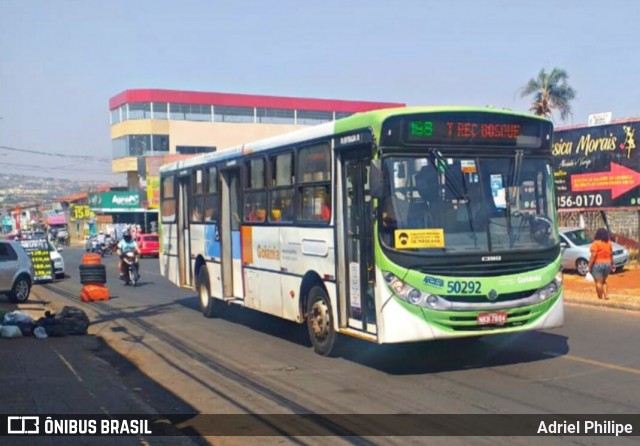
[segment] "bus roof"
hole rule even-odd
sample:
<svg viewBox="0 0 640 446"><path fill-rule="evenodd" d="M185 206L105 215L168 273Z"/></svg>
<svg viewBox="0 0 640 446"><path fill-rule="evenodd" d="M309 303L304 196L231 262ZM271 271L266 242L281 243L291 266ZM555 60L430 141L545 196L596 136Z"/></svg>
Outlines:
<svg viewBox="0 0 640 446"><path fill-rule="evenodd" d="M456 106L405 106L407 107L388 108L354 114L348 117L264 139L230 147L216 152L204 154L162 165L160 171L165 172L197 166L212 161L220 161L242 155L246 155L277 147L344 133L358 129L371 128L376 134L387 117L418 113L441 112L480 112L520 116L547 121L548 119L528 113L519 112L508 109L502 109L490 107Z"/></svg>

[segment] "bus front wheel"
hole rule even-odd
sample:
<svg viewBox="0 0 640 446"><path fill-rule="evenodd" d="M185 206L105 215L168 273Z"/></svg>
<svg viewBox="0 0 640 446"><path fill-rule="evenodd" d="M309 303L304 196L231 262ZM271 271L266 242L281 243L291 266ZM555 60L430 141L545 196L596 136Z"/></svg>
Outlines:
<svg viewBox="0 0 640 446"><path fill-rule="evenodd" d="M339 342L338 335L334 328L330 301L328 296L323 287L316 285L309 292L307 303L307 314L306 319L309 336L315 352L324 356L336 356L338 353Z"/></svg>
<svg viewBox="0 0 640 446"><path fill-rule="evenodd" d="M203 315L208 318L220 317L222 312L222 303L211 296L210 289L210 283L207 270L205 266L202 266L198 275L197 287L201 310Z"/></svg>

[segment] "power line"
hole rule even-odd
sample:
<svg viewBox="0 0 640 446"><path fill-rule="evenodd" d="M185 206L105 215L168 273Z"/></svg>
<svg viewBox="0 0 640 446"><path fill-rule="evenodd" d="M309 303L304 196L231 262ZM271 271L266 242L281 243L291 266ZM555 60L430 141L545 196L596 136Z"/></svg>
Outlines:
<svg viewBox="0 0 640 446"><path fill-rule="evenodd" d="M79 155L67 154L52 152L46 152L34 150L18 148L6 146L0 146L0 149L10 151L24 153L36 154L48 156L66 158L70 158L103 162L111 162L111 159L85 155Z"/></svg>
<svg viewBox="0 0 640 446"><path fill-rule="evenodd" d="M100 174L114 174L111 172L95 167L89 170L85 164L82 168L72 168L72 166L78 165L77 163L61 165L62 166L51 166L45 167L32 164L15 163L7 162L3 162L1 166L5 166L15 168L22 170L34 171L55 172L62 173L66 172L71 173L76 173L89 174L93 173Z"/></svg>

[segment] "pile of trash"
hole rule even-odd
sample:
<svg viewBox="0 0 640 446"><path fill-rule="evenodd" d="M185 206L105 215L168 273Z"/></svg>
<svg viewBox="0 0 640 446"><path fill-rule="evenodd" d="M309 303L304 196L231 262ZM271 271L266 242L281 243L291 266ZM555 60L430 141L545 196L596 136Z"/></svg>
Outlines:
<svg viewBox="0 0 640 446"><path fill-rule="evenodd" d="M46 311L44 316L35 321L29 314L19 311L8 312L3 315L0 312L0 337L5 338L12 338L26 336L34 336L40 339L45 339L51 336L80 335L86 335L90 322L88 317L82 309L71 306L65 306L60 312L56 314Z"/></svg>

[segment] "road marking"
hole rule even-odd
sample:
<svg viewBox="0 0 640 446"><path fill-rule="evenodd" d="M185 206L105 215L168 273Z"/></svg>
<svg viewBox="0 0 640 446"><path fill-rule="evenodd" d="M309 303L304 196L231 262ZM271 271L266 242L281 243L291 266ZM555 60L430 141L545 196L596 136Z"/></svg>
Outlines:
<svg viewBox="0 0 640 446"><path fill-rule="evenodd" d="M554 357L562 358L576 362L587 364L620 372L627 373L640 376L640 369L621 366L614 364L589 359L571 355L565 355L553 352L544 352L544 354Z"/></svg>
<svg viewBox="0 0 640 446"><path fill-rule="evenodd" d="M63 363L73 374L78 380L79 382L83 383L83 379L82 378L76 371L72 365L67 361L65 357L54 348L53 349L57 355Z"/></svg>

